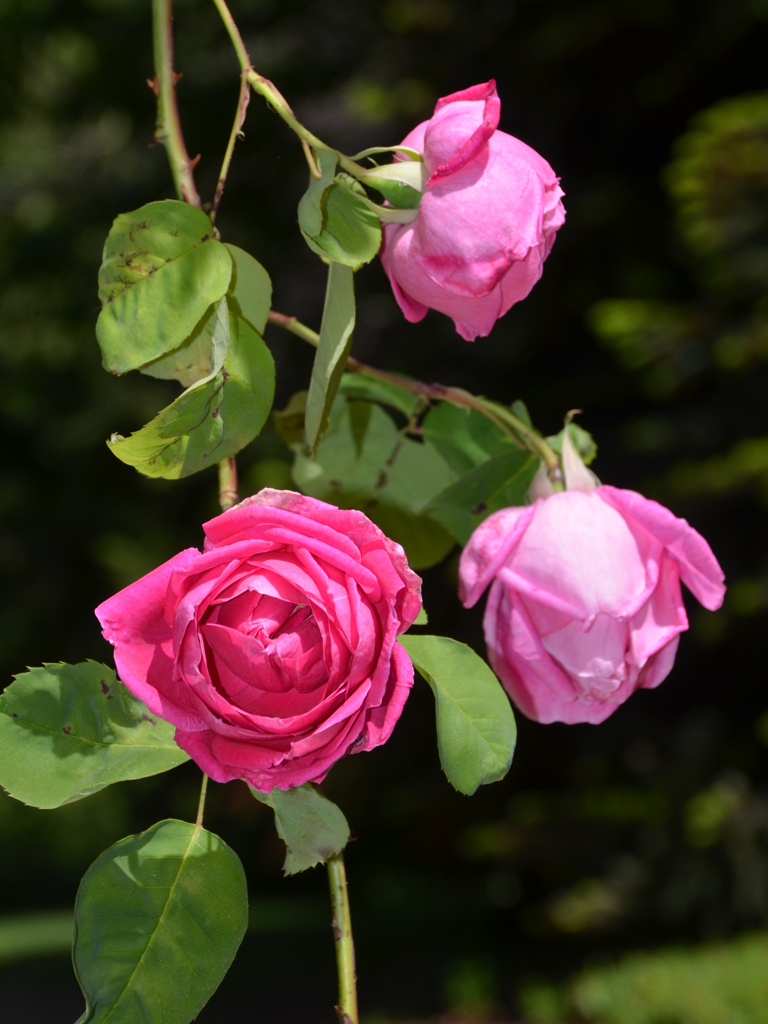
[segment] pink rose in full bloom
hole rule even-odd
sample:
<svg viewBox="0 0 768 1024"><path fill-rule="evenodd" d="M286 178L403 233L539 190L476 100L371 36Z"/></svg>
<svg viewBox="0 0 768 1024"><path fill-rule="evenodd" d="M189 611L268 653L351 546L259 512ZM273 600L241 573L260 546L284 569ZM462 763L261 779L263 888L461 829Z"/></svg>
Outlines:
<svg viewBox="0 0 768 1024"><path fill-rule="evenodd" d="M176 725L176 742L218 783L241 778L263 792L321 781L340 757L379 746L389 738L413 683L413 665L396 637L410 626L421 608L420 579L409 568L403 551L358 510L345 511L295 492L266 489L205 524L205 550L187 549L100 605L96 611L106 637L115 647L115 664L125 686L157 715Z"/></svg>
<svg viewBox="0 0 768 1024"><path fill-rule="evenodd" d="M656 502L629 490L599 485L582 464L575 488L538 499L533 505L499 510L482 523L471 537L460 559L460 595L466 607L472 607L492 581L484 618L484 630L491 665L521 712L539 722L602 722L639 687L658 687L672 669L680 634L688 628L679 580L711 611L721 607L724 595L723 574L707 542L687 523Z"/></svg>
<svg viewBox="0 0 768 1024"><path fill-rule="evenodd" d="M558 179L549 164L525 143L497 129L501 109L494 80L439 99L431 119L418 125L401 143L422 153L428 178L415 221L385 226L381 258L401 309L409 322L420 322L431 307L453 318L458 333L468 341L488 335L494 324L515 303L526 297L538 279L565 216Z"/></svg>

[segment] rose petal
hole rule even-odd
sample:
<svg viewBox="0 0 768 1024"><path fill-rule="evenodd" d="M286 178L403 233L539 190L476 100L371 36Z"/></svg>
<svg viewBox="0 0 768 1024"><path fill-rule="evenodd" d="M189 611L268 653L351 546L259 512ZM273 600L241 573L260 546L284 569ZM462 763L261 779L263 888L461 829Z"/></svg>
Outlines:
<svg viewBox="0 0 768 1024"><path fill-rule="evenodd" d="M644 668L641 672L638 681L638 686L645 688L655 688L666 679L673 667L680 639L679 633L671 641L650 657Z"/></svg>
<svg viewBox="0 0 768 1024"><path fill-rule="evenodd" d="M161 643L170 638L170 622L166 617L166 599L173 572L186 569L200 558L200 552L193 548L181 552L157 568L100 604L94 611L103 629L103 634L110 643Z"/></svg>
<svg viewBox="0 0 768 1024"><path fill-rule="evenodd" d="M589 702L602 702L615 696L625 682L634 683L638 674L638 667L628 665L625 659L629 632L628 624L604 614L598 614L587 631L582 628L582 623L572 619L564 628L540 638L542 646L566 673L571 681L576 696Z"/></svg>
<svg viewBox="0 0 768 1024"><path fill-rule="evenodd" d="M434 114L427 126L424 137L424 162L431 176L428 184L455 173L481 154L496 131L500 115L500 101L496 91L495 81L491 81L439 99L436 105Z"/></svg>
<svg viewBox="0 0 768 1024"><path fill-rule="evenodd" d="M651 598L630 621L631 660L641 668L646 665L648 660L688 628L688 621L683 602L679 581L677 564L667 556L663 556L658 584Z"/></svg>
<svg viewBox="0 0 768 1024"><path fill-rule="evenodd" d="M393 647L387 691L380 704L369 713L364 731L361 737L360 744L354 752L373 749L388 740L399 717L414 681L413 663L400 643L395 643Z"/></svg>
<svg viewBox="0 0 768 1024"><path fill-rule="evenodd" d="M409 627L421 608L420 580L408 567L403 550L357 510L344 510L294 493L267 489L207 524L205 552L187 551L100 607L107 636L116 644L116 660L127 683L155 712L177 724L177 742L218 782L242 776L263 790L321 780L335 761L363 743L373 746L391 731L413 677L409 659L395 643L396 635Z"/></svg>
<svg viewBox="0 0 768 1024"><path fill-rule="evenodd" d="M595 492L630 521L634 521L663 545L678 564L682 580L704 607L712 611L721 607L725 595L724 575L710 547L703 537L687 523L659 504L635 492L603 485Z"/></svg>
<svg viewBox="0 0 768 1024"><path fill-rule="evenodd" d="M534 600L581 620L588 620L600 613L628 619L647 600L656 583L661 549L651 538L636 538L618 512L599 498L599 489L589 494L569 491L558 493L534 506L535 512L530 524L500 573L510 586Z"/></svg>
<svg viewBox="0 0 768 1024"><path fill-rule="evenodd" d="M199 719L196 701L186 685L175 677L172 645L169 641L162 644L141 644L119 643L115 649L115 664L120 679L131 693L140 700L144 701L153 713L177 726L193 731L204 728Z"/></svg>
<svg viewBox="0 0 768 1024"><path fill-rule="evenodd" d="M519 598L497 581L491 587L483 621L484 632L490 664L517 707L528 717L543 723L564 721L574 699L573 689L566 675L555 663L544 649Z"/></svg>
<svg viewBox="0 0 768 1024"><path fill-rule="evenodd" d="M485 589L510 556L515 547L520 541L533 518L537 506L506 508L492 514L474 531L460 558L459 567L459 598L467 609L475 605Z"/></svg>

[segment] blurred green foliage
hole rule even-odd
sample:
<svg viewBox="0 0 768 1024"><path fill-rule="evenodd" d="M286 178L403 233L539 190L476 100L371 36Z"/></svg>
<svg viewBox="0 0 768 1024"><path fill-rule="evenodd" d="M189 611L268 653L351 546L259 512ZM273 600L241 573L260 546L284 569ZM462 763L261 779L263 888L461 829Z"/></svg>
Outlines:
<svg viewBox="0 0 768 1024"><path fill-rule="evenodd" d="M566 1019L605 1024L727 1024L763 1024L768 997L768 974L765 969L768 952L768 934L757 932L744 935L733 941L694 948L671 948L629 957L613 965L588 969L568 985L565 992L536 980L529 983L520 997L526 1013L532 1024L555 1024Z"/></svg>
<svg viewBox="0 0 768 1024"><path fill-rule="evenodd" d="M643 388L655 400L667 398L712 367L731 372L747 370L768 357L768 108L768 92L723 101L699 114L673 147L674 158L661 175L673 205L680 239L688 251L688 264L692 276L702 287L696 302L671 303L652 298L603 299L589 310L590 326L629 370L643 370Z"/></svg>

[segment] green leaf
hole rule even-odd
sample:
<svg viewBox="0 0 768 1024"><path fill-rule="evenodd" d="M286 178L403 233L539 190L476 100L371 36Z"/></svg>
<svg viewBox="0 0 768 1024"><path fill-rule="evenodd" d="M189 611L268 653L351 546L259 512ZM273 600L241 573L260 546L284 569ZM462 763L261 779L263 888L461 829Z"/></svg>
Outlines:
<svg viewBox="0 0 768 1024"><path fill-rule="evenodd" d="M340 393L351 398L359 398L388 405L396 409L408 417L414 413L419 403L419 399L416 395L392 382L351 373L343 373L339 388Z"/></svg>
<svg viewBox="0 0 768 1024"><path fill-rule="evenodd" d="M500 508L524 504L527 491L539 465L539 460L528 452L514 449L486 461L471 469L430 502L425 511L451 531L461 544L466 544L475 528L486 518Z"/></svg>
<svg viewBox="0 0 768 1024"><path fill-rule="evenodd" d="M300 451L304 445L304 425L308 392L302 389L291 396L285 408L281 410L274 410L272 417L276 432L286 446L295 451Z"/></svg>
<svg viewBox="0 0 768 1024"><path fill-rule="evenodd" d="M323 197L324 224L322 233L313 240L331 257L338 262L354 268L371 261L377 255L381 245L381 224L377 214L368 207L363 199L352 191L347 184L337 178Z"/></svg>
<svg viewBox="0 0 768 1024"><path fill-rule="evenodd" d="M515 447L514 441L485 416L475 410L464 410L442 401L432 409L425 418L422 425L422 435L426 443L435 448L456 473L460 475L492 457L502 454Z"/></svg>
<svg viewBox="0 0 768 1024"><path fill-rule="evenodd" d="M274 361L263 340L246 321L236 315L229 316L227 303L222 301L209 319L205 329L211 336L211 349L214 355L211 373L191 386L147 425L126 438L114 434L107 444L119 459L148 476L175 479L188 476L240 451L259 433L270 411L274 394Z"/></svg>
<svg viewBox="0 0 768 1024"><path fill-rule="evenodd" d="M293 475L299 490L343 508L358 508L373 520L390 538L403 545L412 568L424 568L439 562L455 544L453 538L436 520L420 514L429 501L446 488L451 481L451 472L441 457L431 448L401 436L393 420L379 405L362 401L344 402L338 398L332 412L329 428L320 444L315 460L298 453L294 462Z"/></svg>
<svg viewBox="0 0 768 1024"><path fill-rule="evenodd" d="M303 232L311 238L321 235L324 220L322 205L323 196L333 182L337 161L335 154L324 150L314 150L313 154L319 169L322 175L321 179L310 178L310 185L299 202L298 211L298 222Z"/></svg>
<svg viewBox="0 0 768 1024"><path fill-rule="evenodd" d="M487 664L468 647L450 638L406 634L399 638L416 668L433 690L436 702L438 745L442 767L451 784L463 794L472 795L481 785L498 781L506 775L511 765L516 739L516 725L508 697Z"/></svg>
<svg viewBox="0 0 768 1024"><path fill-rule="evenodd" d="M223 297L179 348L141 368L141 373L161 379L175 379L187 388L206 383L221 370L227 351L229 340L229 316L227 302Z"/></svg>
<svg viewBox="0 0 768 1024"><path fill-rule="evenodd" d="M0 697L0 784L10 795L27 804L42 808L53 808L97 792L112 783L149 776L168 770L190 759L174 744L174 727L150 714L144 703L134 698L117 679L112 670L91 660L77 665L48 664L19 675Z"/></svg>
<svg viewBox="0 0 768 1024"><path fill-rule="evenodd" d="M248 322L253 330L262 335L267 322L267 318L271 307L272 285L269 275L262 265L247 252L229 243L224 243L233 260L233 274L228 294L230 308L233 314Z"/></svg>
<svg viewBox="0 0 768 1024"><path fill-rule="evenodd" d="M377 255L381 242L381 225L377 214L369 208L364 197L355 193L345 177L334 177L336 166L336 154L316 149L314 155L322 175L321 179L311 179L309 186L299 203L298 212L299 226L310 248L321 256L354 268L371 261Z"/></svg>
<svg viewBox="0 0 768 1024"><path fill-rule="evenodd" d="M195 328L190 336L177 348L140 368L141 373L159 379L177 380L185 389L211 375L212 369L212 336L217 317L215 307Z"/></svg>
<svg viewBox="0 0 768 1024"><path fill-rule="evenodd" d="M572 421L568 426L570 437L577 451L585 465L589 465L597 455L598 447L591 434ZM561 454L565 426L560 432L545 439L557 454Z"/></svg>
<svg viewBox="0 0 768 1024"><path fill-rule="evenodd" d="M510 407L511 411L529 427L533 427L533 425L530 414L526 405L521 399L513 401Z"/></svg>
<svg viewBox="0 0 768 1024"><path fill-rule="evenodd" d="M423 626L428 624L428 617L425 609L423 604L416 618L412 624L414 626Z"/></svg>
<svg viewBox="0 0 768 1024"><path fill-rule="evenodd" d="M146 831L118 842L98 857L83 877L75 906L76 934L73 957L78 980L86 998L86 1011L77 1024L189 1024L216 990L235 956L247 926L247 892L245 875L239 857L217 836L196 825L169 818Z"/></svg>
<svg viewBox="0 0 768 1024"><path fill-rule="evenodd" d="M411 147L400 145L395 146L375 147L368 148L354 155L351 159L358 161L376 154L387 153L401 153L407 156L412 160L417 161L423 161L423 154Z"/></svg>
<svg viewBox="0 0 768 1024"><path fill-rule="evenodd" d="M365 178L365 184L379 191L390 204L397 209L416 209L420 204L422 193L405 182L390 180L386 178L375 176Z"/></svg>
<svg viewBox="0 0 768 1024"><path fill-rule="evenodd" d="M355 302L353 273L350 268L332 261L328 268L327 286L318 347L314 360L307 401L305 419L306 440L310 450L315 451L321 437L328 425L329 415L352 344L352 334L355 323Z"/></svg>
<svg viewBox="0 0 768 1024"><path fill-rule="evenodd" d="M360 179L364 184L377 190L394 206L398 208L413 209L418 208L429 174L423 161L400 160L389 164L372 168Z"/></svg>
<svg viewBox="0 0 768 1024"><path fill-rule="evenodd" d="M226 293L232 273L232 260L225 246L214 238L210 220L202 211L184 202L167 200L148 204L135 211L117 217L106 241L99 276L99 295L103 305L96 329L105 367L117 375L141 367L177 348L190 336L209 308Z"/></svg>
<svg viewBox="0 0 768 1024"><path fill-rule="evenodd" d="M273 809L278 834L286 845L287 851L283 870L286 875L298 873L326 861L345 847L350 837L350 829L345 817L339 807L322 795L314 785L306 784L286 791L275 789L268 793L263 793L249 787L255 798Z"/></svg>
<svg viewBox="0 0 768 1024"><path fill-rule="evenodd" d="M400 544L404 548L410 567L415 570L425 569L435 565L442 561L455 545L454 537L439 521L429 516L410 513L395 505L387 503L387 494L382 499L371 502L350 497L334 503L346 508L352 507L361 509L389 538Z"/></svg>
<svg viewBox="0 0 768 1024"><path fill-rule="evenodd" d="M225 380L220 414L224 424L224 438L213 462L235 455L258 435L266 422L273 404L275 384L275 364L270 351L260 335L244 320L234 315L230 320L230 335L228 352L223 366Z"/></svg>

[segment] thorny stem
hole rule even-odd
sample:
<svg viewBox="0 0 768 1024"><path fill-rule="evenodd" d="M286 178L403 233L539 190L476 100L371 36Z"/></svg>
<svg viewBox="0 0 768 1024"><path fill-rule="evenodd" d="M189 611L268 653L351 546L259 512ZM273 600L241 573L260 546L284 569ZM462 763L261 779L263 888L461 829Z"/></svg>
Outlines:
<svg viewBox="0 0 768 1024"><path fill-rule="evenodd" d="M302 148L311 174L317 180L322 180L322 173L318 168L311 148L306 141L302 140L301 141Z"/></svg>
<svg viewBox="0 0 768 1024"><path fill-rule="evenodd" d="M219 502L223 513L239 502L238 476L235 456L219 461Z"/></svg>
<svg viewBox="0 0 768 1024"><path fill-rule="evenodd" d="M251 95L250 88L244 74L241 79L239 99L234 121L223 160L211 209L210 216L211 222L214 223L225 186L229 169L237 139L242 137L242 129Z"/></svg>
<svg viewBox="0 0 768 1024"><path fill-rule="evenodd" d="M358 1024L358 1013L354 946L345 867L343 855L340 851L327 861L333 915L332 923L336 952L339 986L339 1003L336 1008L341 1024Z"/></svg>
<svg viewBox="0 0 768 1024"><path fill-rule="evenodd" d="M361 362L350 356L346 362L349 370L360 375L390 382L424 399L445 401L458 407L474 409L489 419L517 444L537 455L545 464L549 477L556 485L562 483L562 472L557 454L539 434L521 419L500 403L473 395L465 390L436 383L429 384L375 368ZM268 321L280 326L315 346L319 344L319 335L295 318L270 310Z"/></svg>
<svg viewBox="0 0 768 1024"><path fill-rule="evenodd" d="M225 0L213 0L224 24L236 53L242 72L251 68L251 62L238 28L226 3Z"/></svg>
<svg viewBox="0 0 768 1024"><path fill-rule="evenodd" d="M288 103L271 81L260 75L254 70L240 33L225 0L213 0L233 44L242 72L255 92L263 96L303 142L313 148L334 153L343 169L356 178L368 170L337 150L329 146L305 128L296 118Z"/></svg>
<svg viewBox="0 0 768 1024"><path fill-rule="evenodd" d="M176 74L173 67L172 0L152 0L155 79L150 84L157 98L157 118L155 140L163 144L167 154L176 191L179 198L199 208L201 201L194 182L193 172L196 161L190 161L183 136L175 93ZM219 463L220 494L219 499L223 511L238 502L236 459L231 458ZM221 195L237 133L242 122L247 104L243 99L243 86L235 126L222 167L212 213L212 222Z"/></svg>
<svg viewBox="0 0 768 1024"><path fill-rule="evenodd" d="M205 802L209 778L207 774L203 773L200 795L196 820L196 826L202 827Z"/></svg>
<svg viewBox="0 0 768 1024"><path fill-rule="evenodd" d="M196 161L191 161L187 152L181 128L175 90L177 78L173 65L172 0L152 0L155 80L150 84L157 98L157 115L155 140L165 146L177 194L179 198L197 207L201 207L201 201L194 182L193 171Z"/></svg>

